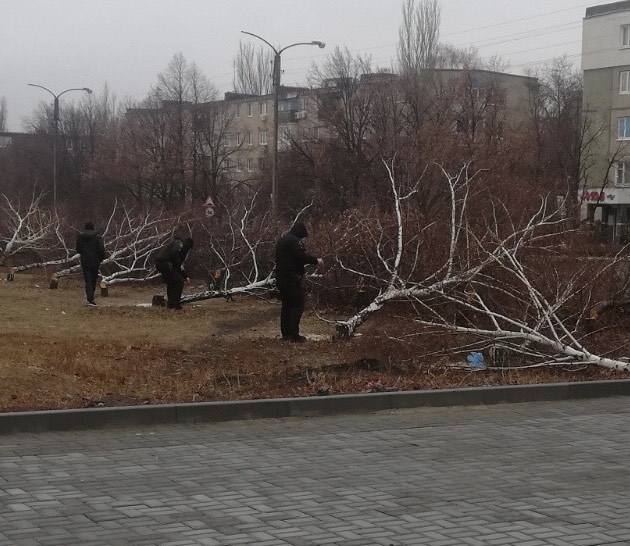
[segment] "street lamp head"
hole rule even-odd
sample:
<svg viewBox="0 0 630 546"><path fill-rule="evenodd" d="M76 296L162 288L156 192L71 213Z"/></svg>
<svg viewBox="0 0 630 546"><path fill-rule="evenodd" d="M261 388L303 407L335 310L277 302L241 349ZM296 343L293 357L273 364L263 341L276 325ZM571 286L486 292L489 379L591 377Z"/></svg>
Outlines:
<svg viewBox="0 0 630 546"><path fill-rule="evenodd" d="M81 88L89 94L92 94L93 93L92 89L85 87L83 88Z"/></svg>
<svg viewBox="0 0 630 546"><path fill-rule="evenodd" d="M314 45L316 45L320 48L325 48L325 43L321 41L312 41L313 46Z"/></svg>

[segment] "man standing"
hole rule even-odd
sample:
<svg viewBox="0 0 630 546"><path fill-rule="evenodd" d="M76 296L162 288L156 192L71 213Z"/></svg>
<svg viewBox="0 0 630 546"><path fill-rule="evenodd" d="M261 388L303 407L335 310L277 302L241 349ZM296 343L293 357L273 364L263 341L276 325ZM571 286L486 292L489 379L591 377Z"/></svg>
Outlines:
<svg viewBox="0 0 630 546"><path fill-rule="evenodd" d="M194 243L192 238L187 238L183 240L177 235L173 240L161 248L158 252L155 258L156 269L161 275L166 284L167 290L167 308L177 310L182 310L180 302L184 284L188 277L183 267L184 262L190 249L192 248Z"/></svg>
<svg viewBox="0 0 630 546"><path fill-rule="evenodd" d="M80 261L85 283L85 291L88 306L96 306L94 296L99 269L101 263L105 256L105 251L103 239L96 231L92 222L87 222L84 226L84 231L78 234L76 245L76 250L80 256Z"/></svg>
<svg viewBox="0 0 630 546"><path fill-rule="evenodd" d="M299 332L300 321L304 309L305 297L303 282L305 264L321 265L324 261L307 253L304 244L303 239L309 235L304 224L298 222L293 225L288 233L278 240L276 247L276 286L280 293L282 305L280 322L282 339L294 342L302 342L307 339Z"/></svg>

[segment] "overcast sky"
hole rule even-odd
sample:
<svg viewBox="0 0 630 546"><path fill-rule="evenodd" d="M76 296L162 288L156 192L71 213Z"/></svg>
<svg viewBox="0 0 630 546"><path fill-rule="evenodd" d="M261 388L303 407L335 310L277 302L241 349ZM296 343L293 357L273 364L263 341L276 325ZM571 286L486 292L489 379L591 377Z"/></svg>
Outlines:
<svg viewBox="0 0 630 546"><path fill-rule="evenodd" d="M181 52L189 63L195 62L221 93L232 89L232 63L241 39L259 42L240 33L244 30L260 35L277 48L303 41L320 40L326 43L326 50L304 45L290 49L282 54L282 84L304 84L307 71L313 61L320 63L336 45L347 46L352 53L372 56L374 66L389 67L395 62L402 0L0 0L0 97L6 97L9 117L8 130L24 130L24 119L32 114L39 102L54 99L45 90L26 86L30 83L42 85L56 94L68 88L89 87L99 94L106 83L120 101L126 98L141 100L156 82L158 73L164 71L174 54ZM598 0L441 0L441 40L460 47L475 46L483 58L498 54L510 65L509 72L518 73L565 54L580 68L581 28L586 7L610 3ZM61 102L81 100L80 93L72 92L62 96Z"/></svg>

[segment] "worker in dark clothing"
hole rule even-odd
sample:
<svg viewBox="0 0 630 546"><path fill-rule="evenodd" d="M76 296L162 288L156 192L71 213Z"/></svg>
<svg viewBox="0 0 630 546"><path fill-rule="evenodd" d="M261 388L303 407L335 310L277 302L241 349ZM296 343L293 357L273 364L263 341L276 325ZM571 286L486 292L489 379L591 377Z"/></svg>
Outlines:
<svg viewBox="0 0 630 546"><path fill-rule="evenodd" d="M303 239L309 235L304 224L298 222L293 225L288 233L278 240L276 247L276 286L280 293L282 305L280 322L282 339L294 342L302 342L307 339L300 333L299 326L305 303L305 293L303 284L304 268L306 264L319 265L323 263L322 259L314 257L306 252Z"/></svg>
<svg viewBox="0 0 630 546"><path fill-rule="evenodd" d="M156 269L161 275L166 284L167 290L167 308L177 310L182 309L180 302L183 288L188 276L183 267L184 262L190 249L192 248L194 243L192 238L187 238L183 240L176 236L173 240L161 248L158 252L155 258Z"/></svg>
<svg viewBox="0 0 630 546"><path fill-rule="evenodd" d="M80 261L85 283L85 291L88 306L96 306L94 296L99 269L101 263L105 257L105 249L103 239L95 230L93 223L87 222L84 226L84 231L78 234L76 245L76 250L80 256Z"/></svg>

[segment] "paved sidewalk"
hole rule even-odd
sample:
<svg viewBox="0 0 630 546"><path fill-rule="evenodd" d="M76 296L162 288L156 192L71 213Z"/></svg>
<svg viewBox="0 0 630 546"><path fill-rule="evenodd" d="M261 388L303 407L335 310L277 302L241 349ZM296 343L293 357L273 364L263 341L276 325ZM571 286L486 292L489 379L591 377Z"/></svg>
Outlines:
<svg viewBox="0 0 630 546"><path fill-rule="evenodd" d="M387 411L374 414L215 423L0 436L0 545L7 545L275 545L419 545L618 546L630 544L630 397L604 399Z"/></svg>

